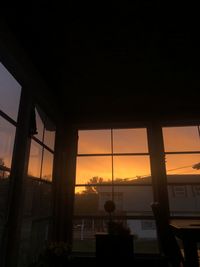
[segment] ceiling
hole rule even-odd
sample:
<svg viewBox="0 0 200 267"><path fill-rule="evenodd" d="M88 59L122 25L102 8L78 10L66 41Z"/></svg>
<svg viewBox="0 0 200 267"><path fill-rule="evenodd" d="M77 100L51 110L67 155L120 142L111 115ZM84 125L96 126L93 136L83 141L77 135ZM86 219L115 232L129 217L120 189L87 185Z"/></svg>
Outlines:
<svg viewBox="0 0 200 267"><path fill-rule="evenodd" d="M199 112L199 106L198 89L200 85L199 68L200 51L197 33L198 27L198 21L194 15L192 19L188 20L190 10L188 6L171 5L165 6L158 1L136 1L130 4L124 1L120 4L107 4L103 6L94 6L84 4L78 6L69 2L66 6L57 4L53 5L30 3L22 7L5 7L3 13L8 25L58 100L59 104L68 119L72 118L78 121L92 121L99 120L103 121L128 119L126 120L165 116L175 117L175 114L195 114Z"/></svg>

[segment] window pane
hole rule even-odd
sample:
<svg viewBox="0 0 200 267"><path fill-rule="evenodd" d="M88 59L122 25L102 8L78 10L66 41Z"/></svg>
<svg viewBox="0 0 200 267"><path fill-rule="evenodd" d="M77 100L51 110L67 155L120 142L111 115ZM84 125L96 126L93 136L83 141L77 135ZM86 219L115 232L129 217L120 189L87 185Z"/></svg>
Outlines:
<svg viewBox="0 0 200 267"><path fill-rule="evenodd" d="M104 208L104 205L107 200L114 200L116 208L113 215L152 215L152 212L150 204L153 200L152 186L150 184L146 185L126 185L128 186L122 185L120 186L114 185L112 190L112 186L103 184L103 185L79 187L76 187L75 204L75 215L105 215L107 214Z"/></svg>
<svg viewBox="0 0 200 267"><path fill-rule="evenodd" d="M171 152L178 151L200 151L200 139L197 126L189 126L185 127L173 127L163 128L164 143L165 149L166 152L171 151Z"/></svg>
<svg viewBox="0 0 200 267"><path fill-rule="evenodd" d="M47 128L45 128L44 140L44 144L46 145L53 150L54 150L55 136L55 128L54 128L51 130L47 130Z"/></svg>
<svg viewBox="0 0 200 267"><path fill-rule="evenodd" d="M198 163L199 163L200 155L198 154L186 154L182 155L167 155L166 159L167 163L167 171L168 193L170 211L171 215L180 216L200 216L200 196L199 192L200 184L200 169L192 167Z"/></svg>
<svg viewBox="0 0 200 267"><path fill-rule="evenodd" d="M56 127L55 126L53 123L42 110L41 108L37 106L35 110L36 116L36 125L38 134L36 135L37 139L38 139L42 142L47 146L53 150L54 150L55 136Z"/></svg>
<svg viewBox="0 0 200 267"><path fill-rule="evenodd" d="M200 195L199 191L200 187L200 176L198 175L189 175L185 176L179 175L176 176L174 175L170 176L168 176L168 194L170 210L171 215L178 216L200 216Z"/></svg>
<svg viewBox="0 0 200 267"><path fill-rule="evenodd" d="M52 181L52 177L53 163L53 154L45 149L44 150L43 160L42 173L42 179L49 180L47 181Z"/></svg>
<svg viewBox="0 0 200 267"><path fill-rule="evenodd" d="M25 200L24 200L22 224L21 229L21 238L19 246L19 264L16 266L31 266L35 261L43 250L48 241L48 236L49 228L51 224L52 208L52 187L51 183L48 183L41 180L35 179L32 177L28 177L26 185Z"/></svg>
<svg viewBox="0 0 200 267"><path fill-rule="evenodd" d="M38 131L37 135L34 136L41 141L43 141L43 134L44 128L44 124L41 118L41 116L38 111L39 109L38 107L35 111L36 115L36 121L37 133Z"/></svg>
<svg viewBox="0 0 200 267"><path fill-rule="evenodd" d="M113 147L114 153L147 153L148 151L147 136L146 129L115 129L117 130L113 130Z"/></svg>
<svg viewBox="0 0 200 267"><path fill-rule="evenodd" d="M195 168L195 165L199 163L200 161L200 154L179 154L177 155L166 155L166 166L167 174L200 174L200 168Z"/></svg>
<svg viewBox="0 0 200 267"><path fill-rule="evenodd" d="M95 234L100 232L101 233L107 233L107 226L108 220L104 219L87 219L83 218L78 220L78 219L74 220L73 227L73 251L80 252L91 252L95 253L96 245ZM130 220L117 220L121 223L126 226L130 228L130 233L134 235L134 253L140 253L144 254L147 253L151 253L155 254L159 252L158 247L157 237L155 225L155 220Z"/></svg>
<svg viewBox="0 0 200 267"><path fill-rule="evenodd" d="M3 241L3 236L5 236L4 234L6 230L7 220L7 214L8 208L7 210L8 205L7 200L8 200L9 184L10 180L9 177L10 173L3 170L2 171L0 167L0 241L2 245L2 242L5 242L5 238Z"/></svg>
<svg viewBox="0 0 200 267"><path fill-rule="evenodd" d="M20 85L15 79L0 62L0 109L14 120L17 121L18 111L20 99L21 90L21 86Z"/></svg>
<svg viewBox="0 0 200 267"><path fill-rule="evenodd" d="M10 168L12 159L13 150L15 135L15 127L3 118L0 115L0 155L1 165L6 166L4 167Z"/></svg>
<svg viewBox="0 0 200 267"><path fill-rule="evenodd" d="M99 180L98 178L99 178L102 178L104 182L105 181L111 180L112 176L111 171L112 167L111 166L111 157L109 156L102 156L96 157L89 156L91 157L77 157L76 174L76 184L83 184L92 183L97 179L97 183ZM92 177L99 177L95 178L94 178Z"/></svg>
<svg viewBox="0 0 200 267"><path fill-rule="evenodd" d="M42 147L38 143L33 140L31 142L31 146L29 159L28 174L30 176L31 176L35 177L40 178L41 168L42 151Z"/></svg>
<svg viewBox="0 0 200 267"><path fill-rule="evenodd" d="M95 186L93 187L88 186L84 187L76 187L75 198L74 214L77 215L90 215L95 215L99 214L98 203L98 194Z"/></svg>
<svg viewBox="0 0 200 267"><path fill-rule="evenodd" d="M151 185L130 185L126 186L124 185L120 186L114 185L113 189L114 201L115 203L116 201L116 209L115 213L117 214L132 215L151 215L152 213L151 209L150 204L153 200L153 196L152 189ZM104 205L107 200L111 199L112 195L112 187L110 186L98 186L97 189L99 196L99 204L98 206L100 211L104 211Z"/></svg>
<svg viewBox="0 0 200 267"><path fill-rule="evenodd" d="M140 182L139 178L141 178L141 182L143 177L149 177L150 175L150 167L149 156L115 156L113 157L114 165L114 181L117 182L130 182L134 179L138 179Z"/></svg>
<svg viewBox="0 0 200 267"><path fill-rule="evenodd" d="M111 131L109 130L91 130L89 131L79 131L78 151L79 154L96 154L107 153L111 153Z"/></svg>

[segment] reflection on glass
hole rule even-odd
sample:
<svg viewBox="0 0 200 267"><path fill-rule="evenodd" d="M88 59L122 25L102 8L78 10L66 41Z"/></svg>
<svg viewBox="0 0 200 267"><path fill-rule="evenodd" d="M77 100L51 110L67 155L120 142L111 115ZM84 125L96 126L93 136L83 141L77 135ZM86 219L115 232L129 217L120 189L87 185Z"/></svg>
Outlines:
<svg viewBox="0 0 200 267"><path fill-rule="evenodd" d="M114 193L111 185L107 185L107 187L104 183L104 185L90 186L82 186L76 187L75 194L75 210L74 208L75 215L90 215L88 214L95 215L108 215L109 217L109 214L105 212L104 205L107 200L113 200L115 203L116 208L114 214L122 215L123 209L127 210L125 209L127 208L123 206L124 195L126 190L122 187L115 187L114 191Z"/></svg>
<svg viewBox="0 0 200 267"><path fill-rule="evenodd" d="M18 111L20 99L21 90L21 86L20 85L15 79L0 62L0 109L14 120L17 121Z"/></svg>
<svg viewBox="0 0 200 267"><path fill-rule="evenodd" d="M5 179L9 178L10 174L10 173L6 171L1 169L1 165L0 167L0 181L1 179Z"/></svg>
<svg viewBox="0 0 200 267"><path fill-rule="evenodd" d="M114 215L151 215L152 211L150 205L153 200L152 186L148 184L140 185L126 185L128 186L122 185L123 186L117 185L113 186L104 184L99 185L95 186L76 187L75 202L75 215L87 215L89 211L89 213L95 215L99 215L106 214L104 209L104 205L107 200L112 200L115 202L116 208Z"/></svg>
<svg viewBox="0 0 200 267"><path fill-rule="evenodd" d="M77 157L76 172L76 184L84 184L91 183L91 179L93 179L93 177L103 178L103 181L107 181L109 180L111 181L112 174L111 173L111 157L109 156L100 156L96 157L89 156L91 157Z"/></svg>
<svg viewBox="0 0 200 267"><path fill-rule="evenodd" d="M128 186L120 186L114 185L113 189L113 193L112 191L112 187L110 186L101 186L97 187L97 189L99 196L99 208L102 212L103 210L103 206L105 202L106 201L112 198L112 194L113 195L113 199L116 204L116 212L119 213L127 215L139 215L144 214L142 215L148 214L148 215L152 213L151 210L150 204L153 200L153 197L152 188L150 185L134 186L126 185Z"/></svg>
<svg viewBox="0 0 200 267"><path fill-rule="evenodd" d="M33 140L31 142L31 146L29 160L28 171L28 175L31 176L35 177L40 178L41 168L42 152L42 148L38 143Z"/></svg>
<svg viewBox="0 0 200 267"><path fill-rule="evenodd" d="M166 155L166 168L167 174L190 174L200 174L200 169L193 168L194 165L200 162L200 154L178 154L176 155Z"/></svg>
<svg viewBox="0 0 200 267"><path fill-rule="evenodd" d="M180 176L168 176L168 194L170 211L171 215L176 216L200 216L200 199L199 195L200 183L200 176L191 175L187 175L187 177L179 175Z"/></svg>
<svg viewBox="0 0 200 267"><path fill-rule="evenodd" d="M147 135L146 130L147 129L114 129L113 132L113 147L114 153L148 153Z"/></svg>
<svg viewBox="0 0 200 267"><path fill-rule="evenodd" d="M78 147L78 154L94 154L111 153L111 131L109 130L95 130L83 131L83 130L78 132L79 136Z"/></svg>
<svg viewBox="0 0 200 267"><path fill-rule="evenodd" d="M76 187L75 199L74 212L75 215L88 214L93 215L97 215L99 211L98 206L98 193L95 186L93 187L87 186L85 187Z"/></svg>
<svg viewBox="0 0 200 267"><path fill-rule="evenodd" d="M50 131L50 130L45 129L44 140L44 144L53 150L54 150L55 136L55 130Z"/></svg>
<svg viewBox="0 0 200 267"><path fill-rule="evenodd" d="M144 180L144 177L149 177L150 175L150 167L149 156L115 156L113 157L114 167L114 181L117 182L131 182L132 180L142 178L140 179Z"/></svg>
<svg viewBox="0 0 200 267"><path fill-rule="evenodd" d="M21 227L21 237L19 245L19 264L16 266L31 266L32 264L42 251L44 251L45 244L47 244L49 228L51 224L52 208L51 202L52 196L52 186L51 184L38 179L34 179L33 177L28 177L26 185L26 189L25 196L23 204L23 215Z"/></svg>
<svg viewBox="0 0 200 267"><path fill-rule="evenodd" d="M44 150L43 161L42 170L42 174L41 178L49 181L52 181L52 177L53 161L53 154L45 149Z"/></svg>
<svg viewBox="0 0 200 267"><path fill-rule="evenodd" d="M79 252L95 252L96 244L95 238L95 234L99 232L103 233L107 233L107 219L87 219L83 218L78 220L78 219L74 220L73 225L73 246L72 250ZM143 253L141 254L151 253L155 254L159 252L155 224L155 220L132 220L126 219L128 220L117 220L121 223L126 226L130 229L130 233L135 236L134 241L134 253Z"/></svg>
<svg viewBox="0 0 200 267"><path fill-rule="evenodd" d="M6 120L0 116L0 157L1 165L3 165L5 167L10 168L11 166L12 156L14 143L15 135L15 127Z"/></svg>
<svg viewBox="0 0 200 267"><path fill-rule="evenodd" d="M183 151L200 151L200 139L197 126L189 126L185 127L171 127L163 128L164 144L165 150L166 152Z"/></svg>
<svg viewBox="0 0 200 267"><path fill-rule="evenodd" d="M37 133L38 131L37 135L34 136L41 141L43 141L43 134L44 128L44 124L41 118L41 116L38 111L39 110L41 109L37 108L35 111L36 115L36 121Z"/></svg>

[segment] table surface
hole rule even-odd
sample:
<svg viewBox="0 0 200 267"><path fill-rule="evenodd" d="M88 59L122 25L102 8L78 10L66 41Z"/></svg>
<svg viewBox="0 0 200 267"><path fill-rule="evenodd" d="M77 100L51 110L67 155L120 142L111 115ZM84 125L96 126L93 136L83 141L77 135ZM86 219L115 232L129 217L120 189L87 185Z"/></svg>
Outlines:
<svg viewBox="0 0 200 267"><path fill-rule="evenodd" d="M174 226L178 228L187 228L196 229L200 229L200 220L186 219L174 219L170 220L170 225Z"/></svg>
<svg viewBox="0 0 200 267"><path fill-rule="evenodd" d="M170 221L170 225L175 235L183 241L183 244L185 256L185 262L187 267L197 267L199 266L198 261L198 250L197 243L200 242L200 220L184 219L174 219Z"/></svg>
<svg viewBox="0 0 200 267"><path fill-rule="evenodd" d="M178 233L178 232L183 235L184 234L190 234L192 239L192 237L194 237L200 241L200 220L182 219L174 219L170 221L170 225L174 231Z"/></svg>

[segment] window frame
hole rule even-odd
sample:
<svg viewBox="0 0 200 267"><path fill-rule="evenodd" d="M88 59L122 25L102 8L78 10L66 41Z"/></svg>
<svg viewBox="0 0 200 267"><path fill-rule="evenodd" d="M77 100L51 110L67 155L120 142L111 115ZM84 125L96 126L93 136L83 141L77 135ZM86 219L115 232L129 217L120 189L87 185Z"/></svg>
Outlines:
<svg viewBox="0 0 200 267"><path fill-rule="evenodd" d="M118 127L100 128L82 129L78 129L78 131L87 130L85 131L100 130L110 130L111 134L111 153L86 153L88 154L82 153L78 153L78 148L76 158L80 157L112 157L112 161L115 156L147 156L149 159L149 164L150 162L150 154L148 144L147 125L137 125L139 126L125 127ZM146 131L147 152L125 152L117 153L113 152L113 130L127 130L142 129ZM110 183L106 182L106 184L101 184L95 183L91 184L83 183L76 183L75 181L75 188L78 187L88 187L101 186L99 187L107 186L111 188L112 189L111 191L112 199L114 199L114 193L115 193L113 189L115 187L121 187L128 186L132 187L139 186L148 186L152 187L152 180L148 183L142 183L138 181L137 183L132 184L128 184L118 183L114 181L114 177L112 177L112 179ZM127 216L117 214L113 215L113 218L120 219L152 219L153 217L152 213L150 210L150 214L136 215L125 215ZM78 215L73 214L73 218L74 220L82 218L100 219L108 217L105 215L90 215L86 214ZM151 173L151 169L149 165L149 170ZM112 163L112 170L113 168L113 161ZM152 198L153 196L153 191L152 193Z"/></svg>
<svg viewBox="0 0 200 267"><path fill-rule="evenodd" d="M35 141L41 148L42 149L41 154L40 170L40 174L39 177L34 177L35 179L39 179L40 181L51 182L52 182L53 176L53 161L52 164L52 169L51 180L45 179L42 177L43 167L43 163L45 151L45 149L52 154L54 161L55 151L55 138L54 141L54 149L51 148L44 143L45 137L45 121L43 124L42 137L42 141L34 135L31 136L31 140ZM45 113L46 118L48 118L50 120L46 114ZM55 125L53 121L51 118L52 123ZM35 110L37 107L37 105L35 105ZM55 133L56 131L56 125L55 127ZM44 112L43 109L42 112ZM36 123L37 125L37 122ZM30 161L30 158L29 159Z"/></svg>

